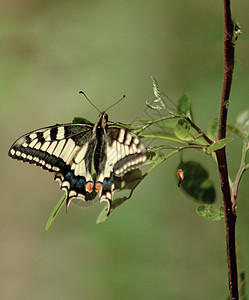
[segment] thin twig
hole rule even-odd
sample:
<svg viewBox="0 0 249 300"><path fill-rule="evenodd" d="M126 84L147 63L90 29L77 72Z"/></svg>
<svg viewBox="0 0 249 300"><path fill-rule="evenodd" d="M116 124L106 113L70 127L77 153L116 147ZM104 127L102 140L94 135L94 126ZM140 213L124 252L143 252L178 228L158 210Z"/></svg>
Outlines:
<svg viewBox="0 0 249 300"><path fill-rule="evenodd" d="M246 159L248 148L248 144L247 140L243 142L245 143L244 144L242 148L241 163L234 182L233 184L232 191L231 199L233 212L235 213L236 206L237 202L237 197L239 184L242 177L242 176L246 170Z"/></svg>
<svg viewBox="0 0 249 300"><path fill-rule="evenodd" d="M207 135L188 117L186 117L188 121L195 130L201 135L202 135L202 136L206 141L209 145L213 144L213 141L209 139Z"/></svg>
<svg viewBox="0 0 249 300"><path fill-rule="evenodd" d="M226 152L225 147L216 152L222 193L224 205L227 249L228 271L229 282L230 300L238 300L238 289L237 266L236 257L235 234L236 215L232 208L231 196L228 175ZM233 32L233 22L231 16L230 0L224 0L224 66L223 83L220 107L218 138L220 140L226 137L227 114L229 105L229 99L232 81L233 70L234 68L234 55Z"/></svg>

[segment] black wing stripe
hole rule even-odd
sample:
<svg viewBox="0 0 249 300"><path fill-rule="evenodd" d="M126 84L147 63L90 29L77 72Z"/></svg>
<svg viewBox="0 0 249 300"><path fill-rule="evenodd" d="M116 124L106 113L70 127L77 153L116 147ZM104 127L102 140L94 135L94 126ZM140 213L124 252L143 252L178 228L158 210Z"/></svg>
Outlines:
<svg viewBox="0 0 249 300"><path fill-rule="evenodd" d="M66 166L64 161L61 159L51 155L49 155L45 152L30 148L19 147L16 151L13 147L10 151L10 156L15 159L30 163L30 164L34 164L42 167L42 168L52 172L57 172L61 170Z"/></svg>

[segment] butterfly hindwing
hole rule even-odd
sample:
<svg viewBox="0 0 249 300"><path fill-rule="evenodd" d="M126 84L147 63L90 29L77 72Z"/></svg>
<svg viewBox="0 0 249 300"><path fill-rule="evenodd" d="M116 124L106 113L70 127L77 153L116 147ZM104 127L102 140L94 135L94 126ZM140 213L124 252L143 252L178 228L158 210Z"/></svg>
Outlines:
<svg viewBox="0 0 249 300"><path fill-rule="evenodd" d="M77 151L68 163L67 168L63 170L55 175L55 180L59 181L61 187L67 194L67 205L68 207L72 199L74 203L77 204L90 200L92 200L96 197L97 193L94 187L94 177L92 173L92 155L95 148L96 143L96 139L89 139L84 145L80 147L79 151Z"/></svg>

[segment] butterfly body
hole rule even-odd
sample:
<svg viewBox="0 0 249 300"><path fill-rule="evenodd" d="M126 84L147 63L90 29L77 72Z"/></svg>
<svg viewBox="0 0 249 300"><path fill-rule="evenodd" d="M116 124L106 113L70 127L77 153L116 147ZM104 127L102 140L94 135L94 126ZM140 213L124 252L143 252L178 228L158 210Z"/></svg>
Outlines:
<svg viewBox="0 0 249 300"><path fill-rule="evenodd" d="M99 115L98 121L94 124L76 123L60 124L36 130L22 136L12 145L9 151L10 157L37 165L51 172L55 172L55 180L59 181L61 189L66 191L67 196L66 201L68 206L72 200L80 202L93 201L99 194L99 202L106 201L108 204L108 213L109 213L115 185L114 177L121 177L127 172L140 166L146 161L146 149L139 137L129 130L108 121L108 115L104 112Z"/></svg>

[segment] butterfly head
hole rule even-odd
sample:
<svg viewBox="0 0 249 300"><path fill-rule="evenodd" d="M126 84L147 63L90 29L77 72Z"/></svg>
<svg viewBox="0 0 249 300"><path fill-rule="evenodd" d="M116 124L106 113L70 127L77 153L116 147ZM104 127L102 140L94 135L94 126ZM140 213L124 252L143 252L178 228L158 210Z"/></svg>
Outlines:
<svg viewBox="0 0 249 300"><path fill-rule="evenodd" d="M108 114L105 112L103 112L99 114L99 118L97 122L98 125L96 126L99 128L105 128L108 121Z"/></svg>
<svg viewBox="0 0 249 300"><path fill-rule="evenodd" d="M103 124L103 122L106 123L108 122L108 114L106 112L102 112L99 116L100 119Z"/></svg>

